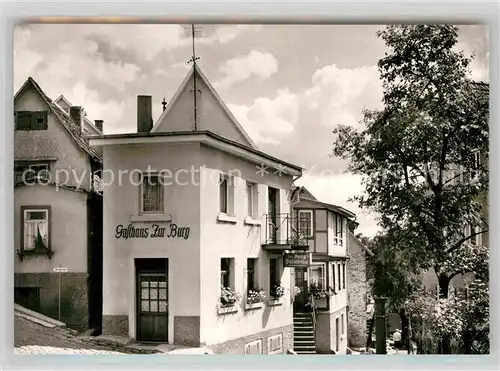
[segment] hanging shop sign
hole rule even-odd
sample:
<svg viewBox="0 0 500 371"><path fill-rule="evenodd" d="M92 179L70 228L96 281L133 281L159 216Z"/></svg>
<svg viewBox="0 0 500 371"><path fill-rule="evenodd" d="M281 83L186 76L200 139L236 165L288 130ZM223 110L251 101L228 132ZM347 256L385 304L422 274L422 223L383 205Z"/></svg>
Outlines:
<svg viewBox="0 0 500 371"><path fill-rule="evenodd" d="M161 226L157 224L153 224L149 227L138 228L131 224L125 227L125 226L121 224L116 227L115 236L116 239L125 239L134 238L138 239L155 238L179 238L188 239L190 232L190 227L180 226L174 223L170 223L166 226Z"/></svg>
<svg viewBox="0 0 500 371"><path fill-rule="evenodd" d="M283 255L284 259L284 266L287 267L296 267L294 268L308 267L311 265L312 261L312 257L311 253L307 252L302 253L296 252L294 253L286 253Z"/></svg>

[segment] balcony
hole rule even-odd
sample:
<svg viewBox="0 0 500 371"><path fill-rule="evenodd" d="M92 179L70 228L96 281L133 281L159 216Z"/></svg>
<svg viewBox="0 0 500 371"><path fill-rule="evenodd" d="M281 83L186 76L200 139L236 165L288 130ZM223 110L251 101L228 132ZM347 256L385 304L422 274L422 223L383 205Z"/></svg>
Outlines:
<svg viewBox="0 0 500 371"><path fill-rule="evenodd" d="M262 229L264 236L262 245L264 249L272 251L299 250L309 250L309 239L312 234L310 220L306 218L297 218L299 217L286 213L288 214L265 214L265 223Z"/></svg>

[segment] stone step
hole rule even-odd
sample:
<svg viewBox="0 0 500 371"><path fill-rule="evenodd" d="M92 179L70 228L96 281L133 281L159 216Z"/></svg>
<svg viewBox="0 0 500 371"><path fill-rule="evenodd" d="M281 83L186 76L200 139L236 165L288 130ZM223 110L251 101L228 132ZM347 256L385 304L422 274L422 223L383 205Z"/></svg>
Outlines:
<svg viewBox="0 0 500 371"><path fill-rule="evenodd" d="M314 341L315 337L314 334L310 333L311 334L296 334L295 332L294 337L294 339L300 340L313 339Z"/></svg>
<svg viewBox="0 0 500 371"><path fill-rule="evenodd" d="M294 341L293 345L294 347L294 349L299 349L303 347L314 348L315 346L315 342L313 341L304 341L302 342L298 341Z"/></svg>
<svg viewBox="0 0 500 371"><path fill-rule="evenodd" d="M293 324L297 326L313 326L313 322L311 321L312 322L304 321L294 321Z"/></svg>
<svg viewBox="0 0 500 371"><path fill-rule="evenodd" d="M316 351L296 351L294 352L298 355L313 355L317 354Z"/></svg>
<svg viewBox="0 0 500 371"><path fill-rule="evenodd" d="M300 338L294 337L294 344L314 344L315 342L315 341L314 337Z"/></svg>
<svg viewBox="0 0 500 371"><path fill-rule="evenodd" d="M315 346L313 345L303 345L295 346L294 344L294 351L299 352L307 351L310 352L316 352Z"/></svg>

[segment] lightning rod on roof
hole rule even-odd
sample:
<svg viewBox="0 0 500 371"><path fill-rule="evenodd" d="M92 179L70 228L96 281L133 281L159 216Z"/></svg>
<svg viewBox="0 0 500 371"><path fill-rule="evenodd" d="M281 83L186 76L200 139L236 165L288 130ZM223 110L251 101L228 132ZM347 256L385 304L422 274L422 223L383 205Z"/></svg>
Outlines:
<svg viewBox="0 0 500 371"><path fill-rule="evenodd" d="M202 31L200 27L193 24L190 25L185 27L185 34L192 38L192 56L188 63L193 63L193 98L194 120L194 131L198 130L197 129L197 97L196 76L196 61L200 59L200 58L196 56L195 41L195 37L202 37Z"/></svg>

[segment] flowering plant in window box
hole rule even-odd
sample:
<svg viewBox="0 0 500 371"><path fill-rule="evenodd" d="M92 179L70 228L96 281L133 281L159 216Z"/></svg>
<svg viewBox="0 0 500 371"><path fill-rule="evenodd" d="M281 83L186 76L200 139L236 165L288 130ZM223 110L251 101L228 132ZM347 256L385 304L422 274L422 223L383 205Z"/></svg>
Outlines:
<svg viewBox="0 0 500 371"><path fill-rule="evenodd" d="M235 304L240 298L238 294L232 289L228 287L221 286L221 291L220 302L222 306L231 306Z"/></svg>
<svg viewBox="0 0 500 371"><path fill-rule="evenodd" d="M326 288L328 289L323 289L319 288L316 284L310 284L309 288L309 292L314 296L314 299L318 300L332 296L335 292L331 287Z"/></svg>
<svg viewBox="0 0 500 371"><path fill-rule="evenodd" d="M265 299L265 294L264 290L260 289L256 289L252 290L248 290L246 300L247 304L251 304L260 303Z"/></svg>
<svg viewBox="0 0 500 371"><path fill-rule="evenodd" d="M277 285L272 288L270 295L273 299L273 300L277 300L284 296L285 289L281 286Z"/></svg>

